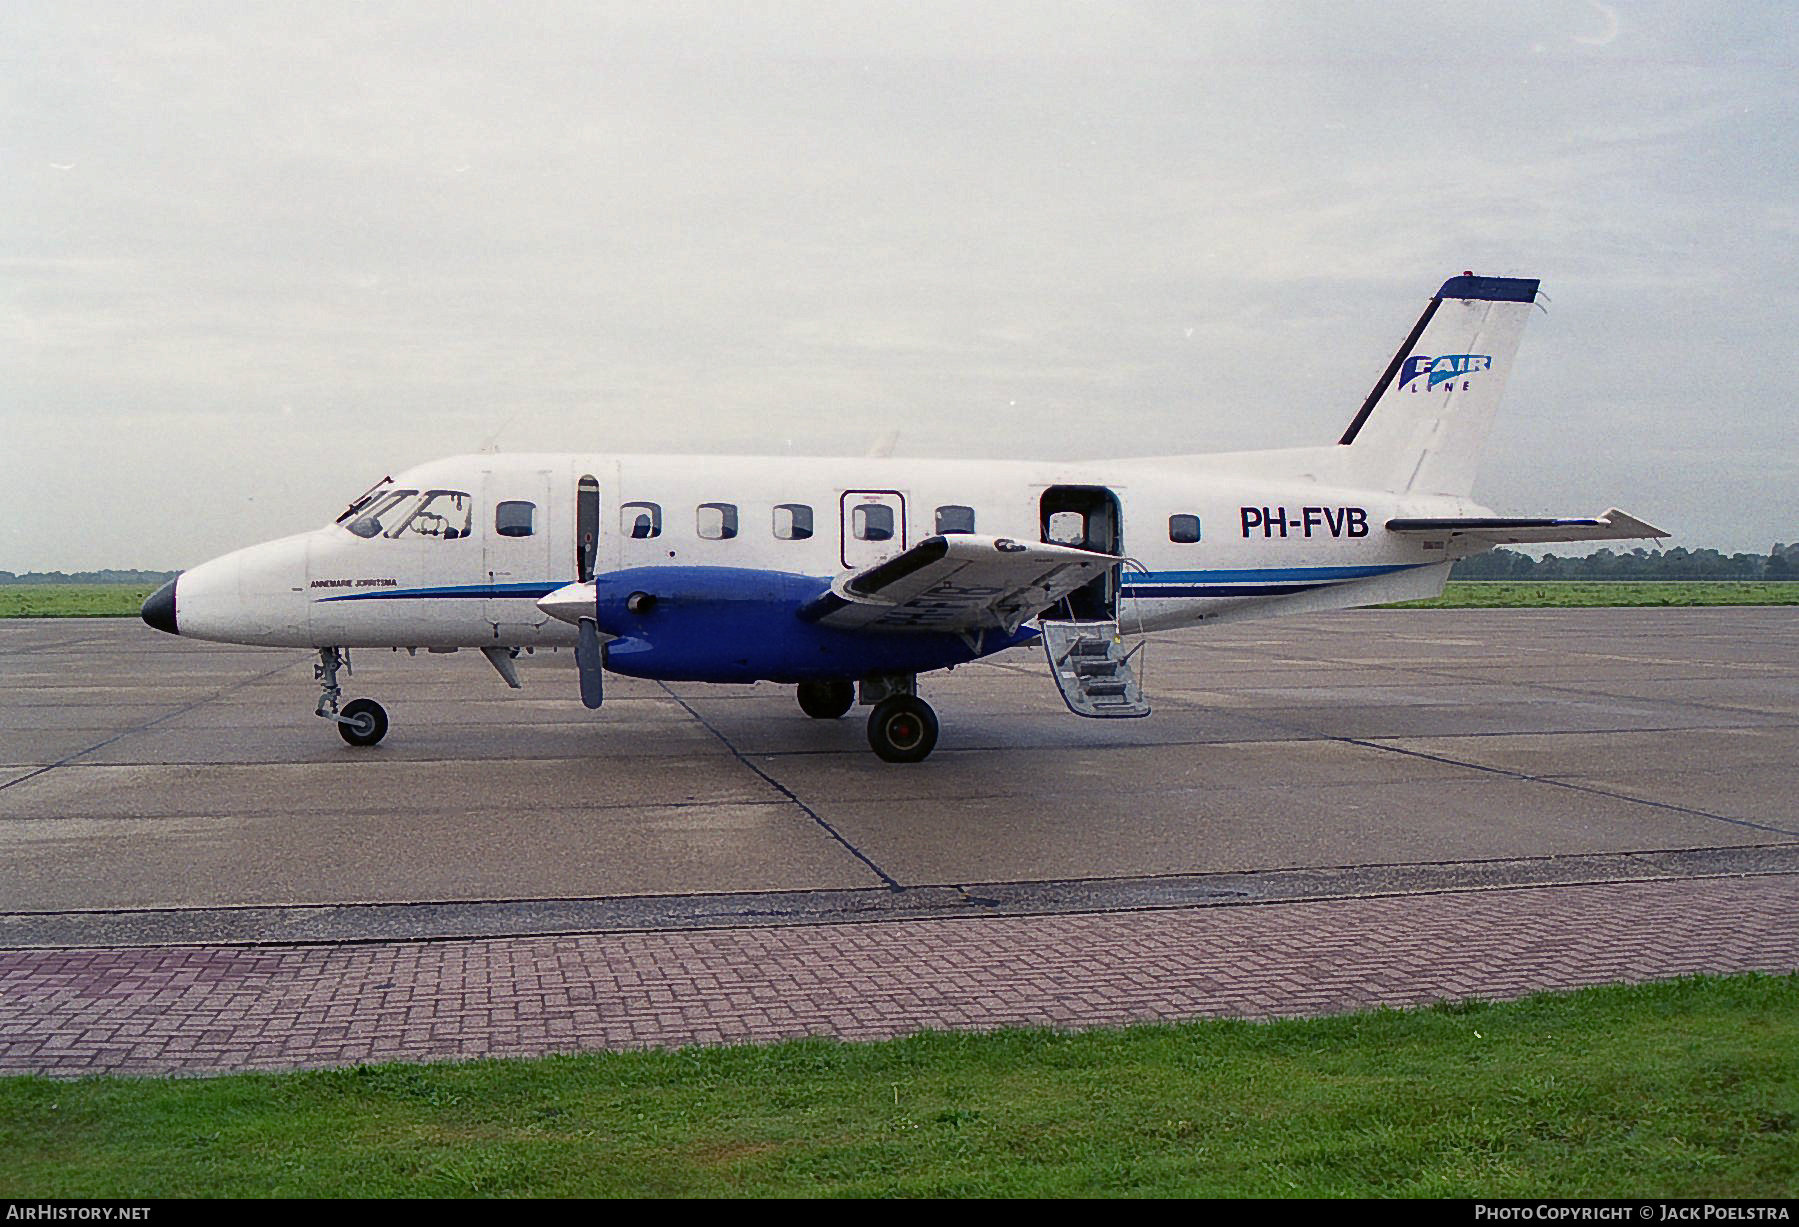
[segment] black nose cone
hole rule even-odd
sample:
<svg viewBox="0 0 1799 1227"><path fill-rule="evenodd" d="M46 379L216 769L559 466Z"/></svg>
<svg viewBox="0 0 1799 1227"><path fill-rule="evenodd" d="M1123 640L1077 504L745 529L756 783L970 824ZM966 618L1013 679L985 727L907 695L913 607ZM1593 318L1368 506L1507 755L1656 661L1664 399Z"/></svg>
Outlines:
<svg viewBox="0 0 1799 1227"><path fill-rule="evenodd" d="M153 628L172 634L178 634L176 602L176 580L171 580L159 588L146 599L141 608L141 615L144 622Z"/></svg>

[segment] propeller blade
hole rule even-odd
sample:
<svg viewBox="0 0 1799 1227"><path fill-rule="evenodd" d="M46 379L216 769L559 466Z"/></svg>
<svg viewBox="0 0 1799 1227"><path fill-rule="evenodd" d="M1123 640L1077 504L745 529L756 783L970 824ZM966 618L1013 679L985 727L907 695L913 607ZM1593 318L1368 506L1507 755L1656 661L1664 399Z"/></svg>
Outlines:
<svg viewBox="0 0 1799 1227"><path fill-rule="evenodd" d="M579 621L579 635L576 651L576 661L579 669L580 691L583 704L590 709L600 709L603 699L603 655L595 619L582 617Z"/></svg>

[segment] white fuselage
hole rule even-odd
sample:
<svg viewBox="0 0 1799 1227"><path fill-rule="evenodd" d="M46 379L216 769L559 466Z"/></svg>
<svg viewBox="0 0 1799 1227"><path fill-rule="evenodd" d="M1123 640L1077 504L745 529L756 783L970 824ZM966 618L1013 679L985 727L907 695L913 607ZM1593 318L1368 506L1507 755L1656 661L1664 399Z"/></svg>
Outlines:
<svg viewBox="0 0 1799 1227"><path fill-rule="evenodd" d="M576 630L539 609L537 599L583 575L584 549L594 572L661 565L748 568L830 578L861 569L941 531L961 531L1076 544L1123 553L1142 567L1125 569L1115 611L1126 630L1152 630L1229 618L1360 605L1435 595L1457 551L1451 543L1389 533L1384 522L1396 516L1481 514L1466 498L1398 494L1346 485L1333 448L1216 456L1084 462L559 454L468 455L432 462L400 473L368 507L390 506L376 529L350 519L229 554L183 573L175 593L181 635L229 642L312 647L519 647L572 645Z"/></svg>

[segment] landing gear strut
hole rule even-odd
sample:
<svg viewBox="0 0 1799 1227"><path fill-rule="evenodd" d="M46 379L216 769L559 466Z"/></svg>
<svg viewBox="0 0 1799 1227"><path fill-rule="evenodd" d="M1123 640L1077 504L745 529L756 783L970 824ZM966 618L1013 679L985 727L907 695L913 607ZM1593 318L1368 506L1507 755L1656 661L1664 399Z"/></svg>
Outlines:
<svg viewBox="0 0 1799 1227"><path fill-rule="evenodd" d="M815 719L838 719L849 711L855 701L855 687L850 681L799 682L797 689L798 702L804 713Z"/></svg>
<svg viewBox="0 0 1799 1227"><path fill-rule="evenodd" d="M378 702L365 698L354 699L339 708L342 691L337 679L340 667L348 671L349 659L347 651L339 648L322 648L319 653L320 661L314 668L315 680L321 681L322 693L315 714L334 722L346 743L360 747L373 746L382 740L389 727L388 715Z"/></svg>

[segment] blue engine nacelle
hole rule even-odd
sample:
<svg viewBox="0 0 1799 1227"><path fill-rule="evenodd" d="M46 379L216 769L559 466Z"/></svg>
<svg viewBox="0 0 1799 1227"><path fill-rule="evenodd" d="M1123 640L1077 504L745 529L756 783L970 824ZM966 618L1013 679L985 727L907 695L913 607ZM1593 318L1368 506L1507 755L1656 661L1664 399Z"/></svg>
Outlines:
<svg viewBox="0 0 1799 1227"><path fill-rule="evenodd" d="M646 567L605 573L595 577L597 626L613 639L605 648L605 667L620 674L666 680L743 683L761 680L788 682L861 678L872 674L925 672L967 662L1036 637L1025 628L1010 636L989 631L978 650L958 635L928 632L872 632L837 630L801 620L800 609L829 590L828 580L794 574L750 569L707 567Z"/></svg>

